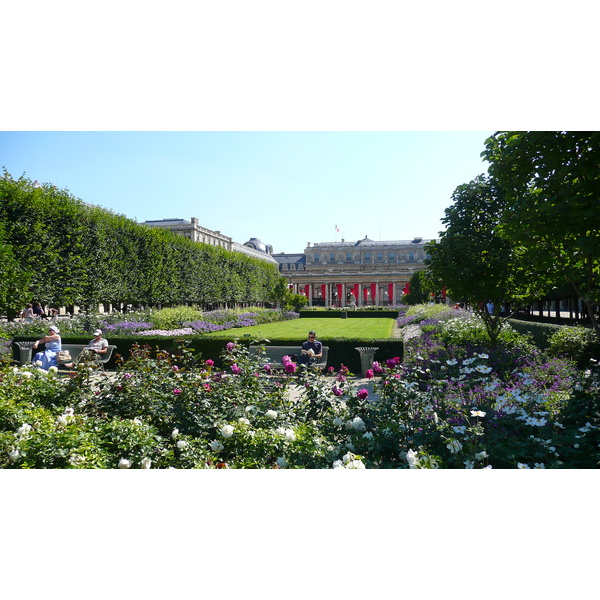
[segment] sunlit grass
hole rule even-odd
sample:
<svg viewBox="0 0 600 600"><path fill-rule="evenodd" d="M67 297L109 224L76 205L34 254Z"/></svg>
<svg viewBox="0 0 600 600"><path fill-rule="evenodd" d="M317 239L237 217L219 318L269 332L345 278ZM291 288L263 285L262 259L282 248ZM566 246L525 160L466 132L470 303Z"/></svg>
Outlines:
<svg viewBox="0 0 600 600"><path fill-rule="evenodd" d="M315 330L318 340L352 338L356 338L365 340L390 338L392 333L394 319L388 318L359 318L343 319L339 318L305 318L241 328L208 334L207 337L215 337L222 338L225 333L227 337L243 337L248 336L266 338L283 338L295 340L305 340L309 330Z"/></svg>

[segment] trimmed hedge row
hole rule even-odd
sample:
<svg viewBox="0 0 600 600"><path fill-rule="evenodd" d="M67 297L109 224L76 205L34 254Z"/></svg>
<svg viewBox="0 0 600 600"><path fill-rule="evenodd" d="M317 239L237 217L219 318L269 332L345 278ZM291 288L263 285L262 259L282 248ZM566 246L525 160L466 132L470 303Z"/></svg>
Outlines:
<svg viewBox="0 0 600 600"><path fill-rule="evenodd" d="M195 354L203 359L213 359L217 368L222 368L220 355L225 350L227 343L233 340L234 336L220 338L195 336L186 338L144 337L136 339L111 336L109 342L117 347L105 368L115 369L119 355L124 359L130 358L130 350L136 343L142 346L148 345L153 349L158 348L172 353L176 353L181 340L185 340L189 348L194 350ZM356 347L377 347L375 354L375 360L381 361L398 356L402 361L403 355L403 341L398 339L388 339L372 340L367 343L360 339L323 339L322 344L329 346L328 365L338 370L342 364L346 366L354 373L361 373L360 355ZM61 341L65 344L78 344L87 345L90 340L90 336L63 336ZM270 339L270 345L297 346L299 350L301 345L298 341L287 338ZM254 342L254 337L242 338L237 339L237 343L248 346ZM18 362L20 358L19 347L13 343L13 357ZM15 341L33 341L40 338L22 337L15 337Z"/></svg>
<svg viewBox="0 0 600 600"><path fill-rule="evenodd" d="M346 314L348 318L398 318L398 310L391 311L387 310L376 310L362 311L358 310L354 311L350 309L346 311L336 310L313 311L303 310L299 311L300 318L342 318L342 313Z"/></svg>

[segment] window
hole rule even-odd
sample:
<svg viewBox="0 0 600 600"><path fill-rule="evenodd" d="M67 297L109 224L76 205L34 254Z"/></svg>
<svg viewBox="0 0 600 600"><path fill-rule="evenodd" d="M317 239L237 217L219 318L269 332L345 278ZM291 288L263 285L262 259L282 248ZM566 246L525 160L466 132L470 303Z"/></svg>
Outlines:
<svg viewBox="0 0 600 600"><path fill-rule="evenodd" d="M395 262L395 254L394 252L390 252L388 257L388 261L391 262Z"/></svg>
<svg viewBox="0 0 600 600"><path fill-rule="evenodd" d="M283 265L282 263L281 270L283 271L287 271L288 269L288 265L284 263Z"/></svg>
<svg viewBox="0 0 600 600"><path fill-rule="evenodd" d="M299 270L300 271L304 269L304 265L301 263L300 262L297 266L297 270Z"/></svg>
<svg viewBox="0 0 600 600"><path fill-rule="evenodd" d="M409 252L408 255L408 259L411 263L412 262L415 260L415 256L414 252Z"/></svg>
<svg viewBox="0 0 600 600"><path fill-rule="evenodd" d="M346 255L346 262L352 262L352 254L349 252L347 252Z"/></svg>
<svg viewBox="0 0 600 600"><path fill-rule="evenodd" d="M371 256L370 252L365 252L364 257L364 263L371 262Z"/></svg>
<svg viewBox="0 0 600 600"><path fill-rule="evenodd" d="M290 264L290 270L295 270L295 266L294 264Z"/></svg>
<svg viewBox="0 0 600 600"><path fill-rule="evenodd" d="M317 253L316 252L313 256L313 261L316 263L320 262L320 255Z"/></svg>
<svg viewBox="0 0 600 600"><path fill-rule="evenodd" d="M335 255L336 254L332 252L331 254L330 252L330 261L328 262L333 263L334 263L336 259Z"/></svg>
<svg viewBox="0 0 600 600"><path fill-rule="evenodd" d="M377 259L376 257L377 262L382 262L383 260L383 253L381 252L377 252Z"/></svg>

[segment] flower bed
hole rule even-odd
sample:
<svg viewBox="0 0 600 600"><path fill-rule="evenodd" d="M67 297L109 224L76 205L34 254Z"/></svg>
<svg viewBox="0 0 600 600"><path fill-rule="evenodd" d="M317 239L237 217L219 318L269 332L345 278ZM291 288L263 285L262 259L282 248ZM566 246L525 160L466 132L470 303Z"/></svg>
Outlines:
<svg viewBox="0 0 600 600"><path fill-rule="evenodd" d="M494 350L482 346L475 330L473 343L448 344L443 323L427 323L407 340L404 360L394 357L375 363L366 375L372 379L373 392L353 383L347 368L330 369L324 374L301 371L289 360L285 375L275 378L240 344L228 342L218 369L212 358L200 359L184 346L177 351L152 354L149 348L135 346L131 359L120 365L116 376L93 380L84 368L71 378L59 379L55 372L43 372L33 367L4 367L0 373L0 466L4 468L511 468L597 468L600 458L600 372L596 362L580 371L572 361L544 355L519 338L511 338ZM300 385L300 398L291 400L290 385Z"/></svg>

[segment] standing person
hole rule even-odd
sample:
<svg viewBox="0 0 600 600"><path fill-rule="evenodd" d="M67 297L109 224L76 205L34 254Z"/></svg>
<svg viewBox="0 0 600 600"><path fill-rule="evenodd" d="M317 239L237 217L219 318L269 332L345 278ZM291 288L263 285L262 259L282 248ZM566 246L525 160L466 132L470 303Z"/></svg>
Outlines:
<svg viewBox="0 0 600 600"><path fill-rule="evenodd" d="M29 323L33 322L34 316L33 308L31 303L28 303L25 308L21 311L21 320Z"/></svg>
<svg viewBox="0 0 600 600"><path fill-rule="evenodd" d="M494 313L494 304L492 300L490 299L486 305L486 308L489 315L492 316Z"/></svg>
<svg viewBox="0 0 600 600"><path fill-rule="evenodd" d="M322 343L316 339L316 333L311 330L308 334L308 340L303 343L300 356L298 358L298 364L303 365L307 365L311 363L318 362L318 360L322 358Z"/></svg>
<svg viewBox="0 0 600 600"><path fill-rule="evenodd" d="M41 369L48 370L50 366L57 366L57 360L56 356L61 349L61 338L59 330L55 325L51 325L48 330L48 334L33 344L33 348L37 349L40 343L45 343L45 351L36 353L33 360L34 362L41 361Z"/></svg>

